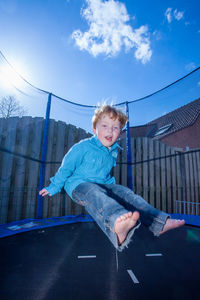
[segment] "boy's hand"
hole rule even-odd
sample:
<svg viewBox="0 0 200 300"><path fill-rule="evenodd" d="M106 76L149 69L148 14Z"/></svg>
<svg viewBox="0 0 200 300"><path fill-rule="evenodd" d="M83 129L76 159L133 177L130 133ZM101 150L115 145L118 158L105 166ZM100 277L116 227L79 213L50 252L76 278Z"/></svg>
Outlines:
<svg viewBox="0 0 200 300"><path fill-rule="evenodd" d="M39 195L43 196L43 197L47 195L51 196L51 194L49 194L49 192L45 189L43 188L39 193Z"/></svg>

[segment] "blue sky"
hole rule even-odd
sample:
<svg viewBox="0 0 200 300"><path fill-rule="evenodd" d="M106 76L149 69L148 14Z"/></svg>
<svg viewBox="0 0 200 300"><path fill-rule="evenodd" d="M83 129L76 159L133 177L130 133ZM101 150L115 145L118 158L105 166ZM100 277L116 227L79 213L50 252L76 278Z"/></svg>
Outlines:
<svg viewBox="0 0 200 300"><path fill-rule="evenodd" d="M131 1L133 0L119 1L109 0L105 1L97 0L0 0L0 49L9 61L18 71L23 76L34 85L40 88L51 92L59 96L81 104L95 105L104 100L116 103L133 100L147 95L169 84L200 66L200 20L199 16L200 2L196 0L177 0L171 1L150 0ZM136 124L149 121L158 115L151 114L149 108L144 118L143 105L137 113ZM29 103L25 102L30 114L40 115L39 101L36 109ZM176 106L169 107L166 102L158 114L165 113ZM55 108L57 114L59 115L59 108ZM182 104L178 101L177 106ZM195 99L188 99L189 102Z"/></svg>

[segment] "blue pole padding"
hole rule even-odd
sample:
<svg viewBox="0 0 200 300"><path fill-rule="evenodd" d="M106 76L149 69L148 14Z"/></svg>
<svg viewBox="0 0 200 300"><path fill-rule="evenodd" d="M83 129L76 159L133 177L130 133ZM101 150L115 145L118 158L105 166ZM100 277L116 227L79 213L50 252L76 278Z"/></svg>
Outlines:
<svg viewBox="0 0 200 300"><path fill-rule="evenodd" d="M42 160L40 167L39 188L39 192L44 186L45 174L45 166L47 150L48 138L49 123L51 104L51 98L52 94L50 93L49 92L48 99L46 110L46 117L44 127L43 140L42 145L41 162ZM43 216L43 206L42 195L41 197L38 193L37 212L36 217L37 219L41 219Z"/></svg>
<svg viewBox="0 0 200 300"><path fill-rule="evenodd" d="M128 186L132 191L133 187L132 172L132 156L131 145L130 130L130 126L129 119L126 125L126 138L127 154L128 171ZM126 102L126 112L128 119L129 117L129 113L128 102Z"/></svg>

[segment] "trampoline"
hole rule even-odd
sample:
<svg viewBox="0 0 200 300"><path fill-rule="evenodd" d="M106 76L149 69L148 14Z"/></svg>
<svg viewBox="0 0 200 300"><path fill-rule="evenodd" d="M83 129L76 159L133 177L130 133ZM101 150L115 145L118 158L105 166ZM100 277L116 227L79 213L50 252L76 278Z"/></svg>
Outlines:
<svg viewBox="0 0 200 300"><path fill-rule="evenodd" d="M137 230L129 247L116 255L116 251L108 239L94 222L87 220L87 222L76 222L59 226L43 227L33 230L1 238L0 242L1 256L0 254L1 281L0 286L1 300L13 299L18 300L23 300L102 299L135 299L168 299L172 300L199 299L200 267L199 261L200 253L200 228L189 225L168 232L158 238L154 237L143 225Z"/></svg>

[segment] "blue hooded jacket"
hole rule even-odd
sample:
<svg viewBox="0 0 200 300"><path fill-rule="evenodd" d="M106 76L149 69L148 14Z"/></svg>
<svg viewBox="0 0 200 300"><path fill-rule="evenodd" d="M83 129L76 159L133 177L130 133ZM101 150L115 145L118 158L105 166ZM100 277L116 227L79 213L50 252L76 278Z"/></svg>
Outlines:
<svg viewBox="0 0 200 300"><path fill-rule="evenodd" d="M118 154L118 149L120 146L115 142L110 149L104 146L97 137L98 136L94 136L83 140L73 146L64 157L61 165L54 177L50 178L51 184L45 188L52 196L61 191L63 186L68 195L72 198L72 193L75 188L80 184L84 182L92 182L102 184L111 184L115 183L115 178L110 176L111 169L116 165L116 161Z"/></svg>

